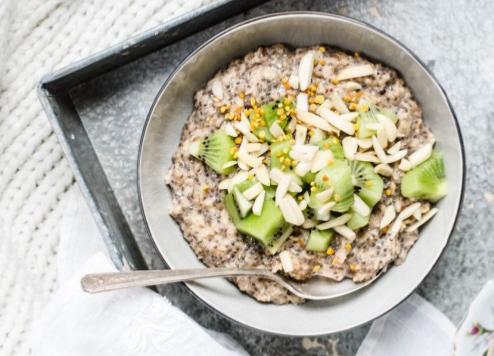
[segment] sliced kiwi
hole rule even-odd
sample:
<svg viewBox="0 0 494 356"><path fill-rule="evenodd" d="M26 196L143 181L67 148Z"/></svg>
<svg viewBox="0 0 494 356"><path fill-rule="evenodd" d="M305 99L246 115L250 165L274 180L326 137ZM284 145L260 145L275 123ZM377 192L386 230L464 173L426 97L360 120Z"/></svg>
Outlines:
<svg viewBox="0 0 494 356"><path fill-rule="evenodd" d="M444 197L447 193L447 182L445 178L445 171L443 158L441 153L434 151L430 158L416 167L406 173L402 179L401 184L401 191L402 195L408 198L423 199L435 202Z"/></svg>
<svg viewBox="0 0 494 356"><path fill-rule="evenodd" d="M378 111L382 114L386 116L392 120L394 124L396 124L398 120L398 118L396 114L393 110L385 108L379 108Z"/></svg>
<svg viewBox="0 0 494 356"><path fill-rule="evenodd" d="M369 224L370 215L368 216L363 216L359 214L352 210L351 211L352 215L351 219L347 222L347 226L351 229L353 230L357 230Z"/></svg>
<svg viewBox="0 0 494 356"><path fill-rule="evenodd" d="M325 252L329 246L334 236L334 230L322 230L312 229L308 239L304 248L309 251L320 252Z"/></svg>
<svg viewBox="0 0 494 356"><path fill-rule="evenodd" d="M290 224L286 224L276 232L273 240L269 246L267 247L267 251L272 255L273 255L278 252L283 244L291 235L293 231L293 227Z"/></svg>
<svg viewBox="0 0 494 356"><path fill-rule="evenodd" d="M380 176L374 172L374 170L371 164L367 162L355 161L350 161L350 165L353 183L357 188L356 193L371 209L381 199L383 191L383 182Z"/></svg>
<svg viewBox="0 0 494 356"><path fill-rule="evenodd" d="M288 120L287 118L280 120L277 111L280 105L282 105L282 98L280 100L266 104L260 107L263 113L264 126L257 128L254 132L258 137L263 139L269 142L274 142L275 138L271 133L270 130L271 125L276 121L280 126L283 130L286 127ZM252 119L256 114L252 113L250 118Z"/></svg>
<svg viewBox="0 0 494 356"><path fill-rule="evenodd" d="M220 174L228 174L234 171L234 166L226 167L223 166L228 162L234 160L232 149L235 145L232 137L228 135L222 130L219 130L204 138L193 142L190 146L189 151L191 155L202 160L211 168Z"/></svg>
<svg viewBox="0 0 494 356"><path fill-rule="evenodd" d="M308 171L302 178L303 182L309 184L315 180L316 174L316 173Z"/></svg>
<svg viewBox="0 0 494 356"><path fill-rule="evenodd" d="M229 192L231 193L226 194L224 200L224 204L227 211L231 219L235 226L236 226L241 219L242 219L239 212L234 199L233 192Z"/></svg>
<svg viewBox="0 0 494 356"><path fill-rule="evenodd" d="M375 117L372 112L368 111L369 112L364 112L360 113L358 118L357 119L357 127L358 127L356 136L359 138L367 138L371 137L375 134L375 130L369 129L367 125L372 124L378 123L378 121Z"/></svg>
<svg viewBox="0 0 494 356"><path fill-rule="evenodd" d="M342 146L340 140L336 137L332 136L330 137L325 139L317 143L317 144L322 150L327 149L331 150L334 159L345 159L344 154Z"/></svg>
<svg viewBox="0 0 494 356"><path fill-rule="evenodd" d="M250 214L245 218L237 222L236 226L239 231L252 237L258 241L264 246L269 246L274 239L281 236L286 228L286 224L280 209L277 207L272 199L265 199L261 215Z"/></svg>
<svg viewBox="0 0 494 356"><path fill-rule="evenodd" d="M322 191L331 187L335 190L334 191L332 198L336 203L331 210L338 212L345 212L353 205L353 196L352 173L346 160L336 160L323 169L316 175L315 180L316 187Z"/></svg>
<svg viewBox="0 0 494 356"><path fill-rule="evenodd" d="M287 140L279 142L273 143L272 143L270 147L271 153L271 168L281 168L284 166L281 160L282 159L288 158L289 160L289 153L291 149L292 145L292 144L291 140Z"/></svg>

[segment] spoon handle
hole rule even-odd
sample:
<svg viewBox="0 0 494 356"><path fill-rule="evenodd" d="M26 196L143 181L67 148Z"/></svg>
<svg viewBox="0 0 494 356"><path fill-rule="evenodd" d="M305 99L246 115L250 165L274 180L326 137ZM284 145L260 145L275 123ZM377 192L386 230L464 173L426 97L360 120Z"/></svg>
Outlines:
<svg viewBox="0 0 494 356"><path fill-rule="evenodd" d="M272 274L270 271L259 269L219 268L200 268L196 269L158 270L122 272L98 273L85 275L81 280L81 285L84 291L91 293L95 293L133 287L140 287L187 281L206 278L219 277L242 276L263 276L269 278Z"/></svg>

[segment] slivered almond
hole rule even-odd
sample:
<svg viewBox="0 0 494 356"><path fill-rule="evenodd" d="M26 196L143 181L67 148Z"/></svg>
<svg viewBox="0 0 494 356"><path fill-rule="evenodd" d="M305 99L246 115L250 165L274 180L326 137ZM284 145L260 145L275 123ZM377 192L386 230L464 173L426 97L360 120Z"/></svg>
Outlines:
<svg viewBox="0 0 494 356"><path fill-rule="evenodd" d="M212 91L213 95L219 99L223 99L223 96L224 92L222 83L218 80L215 80L212 84Z"/></svg>
<svg viewBox="0 0 494 356"><path fill-rule="evenodd" d="M236 121L234 124L236 129L242 133L246 139L250 142L259 142L258 138L253 134L250 131L250 125L247 119L245 118L240 121Z"/></svg>
<svg viewBox="0 0 494 356"><path fill-rule="evenodd" d="M431 219L438 211L438 209L436 208L432 208L432 209L422 216L422 218L417 222L411 225L407 228L407 232L411 232L414 231Z"/></svg>
<svg viewBox="0 0 494 356"><path fill-rule="evenodd" d="M332 102L330 100L326 99L327 100L324 100L322 104L317 107L316 112L319 116L320 114L320 110L323 108L331 109L333 106Z"/></svg>
<svg viewBox="0 0 494 356"><path fill-rule="evenodd" d="M355 155L357 151L358 147L358 144L356 139L352 137L346 136L342 141L342 145L344 154L347 159L351 160L355 159Z"/></svg>
<svg viewBox="0 0 494 356"><path fill-rule="evenodd" d="M339 112L345 114L343 113L348 113L349 111L346 105L340 96L335 92L333 92L333 94L331 96L331 101L334 108Z"/></svg>
<svg viewBox="0 0 494 356"><path fill-rule="evenodd" d="M264 203L265 197L265 191L263 190L256 198L253 205L252 210L253 214L259 216L261 215ZM245 191L244 194L245 196Z"/></svg>
<svg viewBox="0 0 494 356"><path fill-rule="evenodd" d="M244 163L240 161L237 162L239 168L244 171L248 171L249 170L249 166Z"/></svg>
<svg viewBox="0 0 494 356"><path fill-rule="evenodd" d="M305 176L310 170L311 168L311 162L305 162L303 161L298 163L294 170L295 174L296 174L301 177Z"/></svg>
<svg viewBox="0 0 494 356"><path fill-rule="evenodd" d="M381 219L380 224L380 229L382 229L387 226L393 221L396 216L396 213L393 205L392 204L388 206L387 206L384 211L383 216Z"/></svg>
<svg viewBox="0 0 494 356"><path fill-rule="evenodd" d="M392 146L392 147L387 150L387 153L391 155L394 154L396 154L401 148L401 141L399 141Z"/></svg>
<svg viewBox="0 0 494 356"><path fill-rule="evenodd" d="M293 271L294 269L293 262L291 257L291 253L287 250L284 250L279 254L280 260L283 270L285 273L289 273Z"/></svg>
<svg viewBox="0 0 494 356"><path fill-rule="evenodd" d="M431 156L433 144L432 143L428 143L423 145L414 152L413 153L409 155L408 160L410 162L411 168L412 168L422 163L428 159Z"/></svg>
<svg viewBox="0 0 494 356"><path fill-rule="evenodd" d="M293 225L298 226L302 225L305 219L302 211L295 200L291 195L287 194L281 200L279 206L283 216L287 222Z"/></svg>
<svg viewBox="0 0 494 356"><path fill-rule="evenodd" d="M315 220L311 219L306 219L303 224L302 227L305 229L310 229L316 226L317 222Z"/></svg>
<svg viewBox="0 0 494 356"><path fill-rule="evenodd" d="M225 179L223 180L219 183L218 188L221 190L228 190L229 186L230 186L231 180L229 179Z"/></svg>
<svg viewBox="0 0 494 356"><path fill-rule="evenodd" d="M262 163L262 157L256 157L249 154L246 151L239 149L238 154L238 162L254 168L260 166Z"/></svg>
<svg viewBox="0 0 494 356"><path fill-rule="evenodd" d="M393 173L393 169L387 164L382 164L384 163L377 165L374 169L374 171L378 174L382 176L389 177L391 177Z"/></svg>
<svg viewBox="0 0 494 356"><path fill-rule="evenodd" d="M315 155L311 165L311 172L314 173L318 172L322 169L328 165L328 162L333 160L334 158L331 150L319 150Z"/></svg>
<svg viewBox="0 0 494 356"><path fill-rule="evenodd" d="M311 82L312 75L314 62L314 54L311 52L307 52L302 58L299 65L298 77L299 79L299 86L301 91L305 91L309 86Z"/></svg>
<svg viewBox="0 0 494 356"><path fill-rule="evenodd" d="M284 174L279 183L276 190L275 195L275 201L278 206L284 197L288 191L289 186L291 182L291 176L287 175Z"/></svg>
<svg viewBox="0 0 494 356"><path fill-rule="evenodd" d="M413 216L417 221L421 219L422 217L422 213L421 209L417 209L414 213Z"/></svg>
<svg viewBox="0 0 494 356"><path fill-rule="evenodd" d="M233 137L237 137L238 135L238 134L235 129L231 123L228 123L224 125L224 130L226 134Z"/></svg>
<svg viewBox="0 0 494 356"><path fill-rule="evenodd" d="M362 77L371 75L375 75L375 71L371 64L365 64L363 65L355 65L347 67L339 71L336 77L336 80L340 81L349 79Z"/></svg>
<svg viewBox="0 0 494 356"><path fill-rule="evenodd" d="M295 134L295 141L296 145L301 145L305 144L306 137L307 133L307 127L302 125L296 125Z"/></svg>
<svg viewBox="0 0 494 356"><path fill-rule="evenodd" d="M359 113L353 112L350 113L342 114L338 117L342 120L348 121L351 122L355 120L359 115Z"/></svg>
<svg viewBox="0 0 494 356"><path fill-rule="evenodd" d="M361 199L358 195L354 194L354 202L352 206L353 210L357 213L365 217L370 215L371 211L370 207Z"/></svg>
<svg viewBox="0 0 494 356"><path fill-rule="evenodd" d="M248 200L251 200L255 198L264 191L262 185L259 183L254 184L254 185L243 192L244 197Z"/></svg>
<svg viewBox="0 0 494 356"><path fill-rule="evenodd" d="M386 133L386 131L382 125L380 128L380 129L377 130L376 135L379 142L383 148L386 148L388 144L388 137Z"/></svg>
<svg viewBox="0 0 494 356"><path fill-rule="evenodd" d="M299 110L306 112L308 112L309 111L308 96L306 93L300 93L297 95L296 102L296 109Z"/></svg>
<svg viewBox="0 0 494 356"><path fill-rule="evenodd" d="M370 139L356 139L359 146L360 147L364 149L368 149L372 147L372 140Z"/></svg>
<svg viewBox="0 0 494 356"><path fill-rule="evenodd" d="M372 141L374 150L377 156L381 162L386 162L387 158L387 156L384 150L376 136L372 136Z"/></svg>
<svg viewBox="0 0 494 356"><path fill-rule="evenodd" d="M408 151L407 149L399 151L395 154L387 156L386 161L382 163L388 163L386 164L393 163L400 160L404 157L405 157Z"/></svg>
<svg viewBox="0 0 494 356"><path fill-rule="evenodd" d="M363 153L357 152L355 155L355 160L368 162L375 163L380 163L380 161L374 154L370 153Z"/></svg>
<svg viewBox="0 0 494 356"><path fill-rule="evenodd" d="M295 118L292 118L289 122L287 126L286 127L288 131L292 133L293 132L295 131L296 123L297 122Z"/></svg>
<svg viewBox="0 0 494 356"><path fill-rule="evenodd" d="M283 130L277 122L276 121L272 123L269 129L270 133L276 138L277 138L284 134Z"/></svg>
<svg viewBox="0 0 494 356"><path fill-rule="evenodd" d="M288 82L291 88L296 89L298 89L299 85L299 79L297 74L293 73L289 76Z"/></svg>
<svg viewBox="0 0 494 356"><path fill-rule="evenodd" d="M397 136L397 129L395 125L391 119L388 116L384 115L378 113L378 114L375 115L377 118L379 122L383 127L386 133L387 138L389 142L394 142Z"/></svg>
<svg viewBox="0 0 494 356"><path fill-rule="evenodd" d="M346 224L351 218L351 214L347 213L340 216L327 222L317 225L317 229L322 230L326 230L338 226Z"/></svg>
<svg viewBox="0 0 494 356"><path fill-rule="evenodd" d="M251 152L259 151L263 146L261 143L246 143L244 149L245 147L245 151L250 153Z"/></svg>
<svg viewBox="0 0 494 356"><path fill-rule="evenodd" d="M313 145L305 144L303 145L294 145L290 151L289 156L290 154L290 157L298 161L312 161L318 151L318 147Z"/></svg>
<svg viewBox="0 0 494 356"><path fill-rule="evenodd" d="M326 120L319 116L310 112L297 110L297 118L301 121L308 125L310 125L321 129L328 132L334 132L338 131L333 128Z"/></svg>
<svg viewBox="0 0 494 356"><path fill-rule="evenodd" d="M345 120L342 120L339 116L330 110L325 108L321 108L320 113L321 117L325 119L333 126L349 135L353 135L355 132L355 128L353 124Z"/></svg>
<svg viewBox="0 0 494 356"><path fill-rule="evenodd" d="M303 211L307 208L308 204L305 200L303 200L299 202L299 206L302 211Z"/></svg>
<svg viewBox="0 0 494 356"><path fill-rule="evenodd" d="M342 225L334 227L334 230L339 234L347 239L351 242L356 238L356 233L345 225Z"/></svg>
<svg viewBox="0 0 494 356"><path fill-rule="evenodd" d="M249 177L249 173L245 171L240 171L230 179L230 185L228 189L230 191L236 185L247 180Z"/></svg>
<svg viewBox="0 0 494 356"><path fill-rule="evenodd" d="M352 81L347 81L349 82L345 82L344 85L343 85L346 90L351 91L358 90L362 89L362 87L359 83Z"/></svg>
<svg viewBox="0 0 494 356"><path fill-rule="evenodd" d="M412 168L411 164L407 159L403 158L400 163L398 167L399 169L403 171L407 171L411 169Z"/></svg>
<svg viewBox="0 0 494 356"><path fill-rule="evenodd" d="M275 168L271 170L270 175L271 180L278 184L280 183L281 179L285 176L286 176L282 171L277 168ZM297 193L302 191L302 188L295 182L294 182L292 178L289 187L288 191Z"/></svg>
<svg viewBox="0 0 494 356"><path fill-rule="evenodd" d="M330 188L323 191L322 192L316 193L316 199L320 201L324 202L328 201L331 197L334 191L334 189L332 188Z"/></svg>
<svg viewBox="0 0 494 356"><path fill-rule="evenodd" d="M270 180L269 173L267 167L263 164L259 166L258 166L255 171L255 175L258 181L264 185L266 186L270 186Z"/></svg>
<svg viewBox="0 0 494 356"><path fill-rule="evenodd" d="M414 214L416 210L420 209L421 204L417 202L410 205L403 209L398 216L398 219L404 220L409 218L410 217Z"/></svg>
<svg viewBox="0 0 494 356"><path fill-rule="evenodd" d="M329 202L322 205L322 206L317 209L317 215L319 216L323 216L327 215L334 206L337 203L333 202Z"/></svg>

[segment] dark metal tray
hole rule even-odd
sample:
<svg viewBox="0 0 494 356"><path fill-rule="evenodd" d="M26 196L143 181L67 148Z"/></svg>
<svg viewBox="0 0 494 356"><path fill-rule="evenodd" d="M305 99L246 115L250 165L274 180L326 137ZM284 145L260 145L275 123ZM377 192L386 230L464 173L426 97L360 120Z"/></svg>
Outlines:
<svg viewBox="0 0 494 356"><path fill-rule="evenodd" d="M436 41L435 34L439 27L444 35L455 36L456 16L445 16L442 25L434 25L435 13L449 7L450 3L444 0L433 3L423 0L407 4L405 9L393 0L374 1L340 0L330 1L316 0L275 0L259 5L264 1L222 0L213 5L183 16L139 36L42 78L38 90L40 98L72 168L76 179L91 209L115 264L120 268L125 265L138 269L147 268L161 268L163 264L145 230L138 202L136 176L138 146L144 121L155 96L163 82L183 58L203 42L222 30L243 20L268 13L290 10L328 11L352 16L380 27L402 40L421 56L433 70L435 62L440 60L442 71L456 66L455 57L445 59L441 53L453 53L456 47L452 41ZM202 325L219 331L228 332L252 354L273 355L332 355L337 348L340 355L351 355L355 353L369 326L365 326L332 336L315 338L285 338L262 334L239 325L218 315L199 302L180 283L160 288L158 290ZM461 219L454 235L454 243L419 291L455 321L459 321L469 301L477 289L475 281L485 280L487 274L479 270L470 278L455 272L456 261L474 258L463 246L462 233L469 231L465 219ZM440 76L441 81L454 101L462 84L460 76L450 77ZM487 224L482 224L480 232L475 235L475 241L485 245L481 236L487 235ZM478 132L470 134L466 124L467 155L469 144L478 140ZM481 175L474 179L477 186L493 189ZM471 65L462 64L462 72L474 74L476 69L474 60ZM471 10L471 15L479 18L483 12L481 8ZM454 286L462 286L464 293L449 293ZM481 200L482 214L488 215L490 210ZM454 103L460 114L464 109L464 104ZM473 196L477 196L471 184L466 191ZM460 215L467 215L475 222L475 217L466 210ZM413 14L421 14L415 21L409 21ZM472 49L478 43L472 33ZM450 11L461 10L459 5L454 5ZM469 29L466 16L462 27ZM481 156L487 160L483 152L476 152ZM490 270L486 264L484 271Z"/></svg>

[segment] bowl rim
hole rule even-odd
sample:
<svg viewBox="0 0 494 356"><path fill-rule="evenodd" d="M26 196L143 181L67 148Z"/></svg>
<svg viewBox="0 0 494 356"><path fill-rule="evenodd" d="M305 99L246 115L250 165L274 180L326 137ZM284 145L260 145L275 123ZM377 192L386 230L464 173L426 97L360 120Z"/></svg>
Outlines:
<svg viewBox="0 0 494 356"><path fill-rule="evenodd" d="M446 241L437 255L433 264L429 270L402 300L369 320L330 332L299 334L283 333L262 329L238 320L228 315L205 301L185 282L179 282L185 286L188 292L209 309L227 319L251 330L277 336L293 337L318 336L333 334L353 329L371 322L384 315L396 308L413 294L434 269L450 242L452 234L456 227L463 204L465 190L466 170L466 164L464 143L458 119L450 100L441 84L420 58L410 49L400 41L382 30L364 21L347 16L320 11L281 11L254 17L228 27L205 41L188 55L180 61L161 86L153 101L144 123L139 144L137 164L137 186L139 205L145 227L154 247L158 251L161 258L166 267L170 268L154 238L147 219L142 198L141 180L142 151L148 127L156 107L162 95L172 80L193 57L216 40L241 27L256 22L279 17L294 16L301 15L305 16L324 17L353 24L362 27L366 30L375 32L393 43L414 60L424 71L439 90L453 119L460 146L461 170L462 168L460 193L450 230L448 231Z"/></svg>

